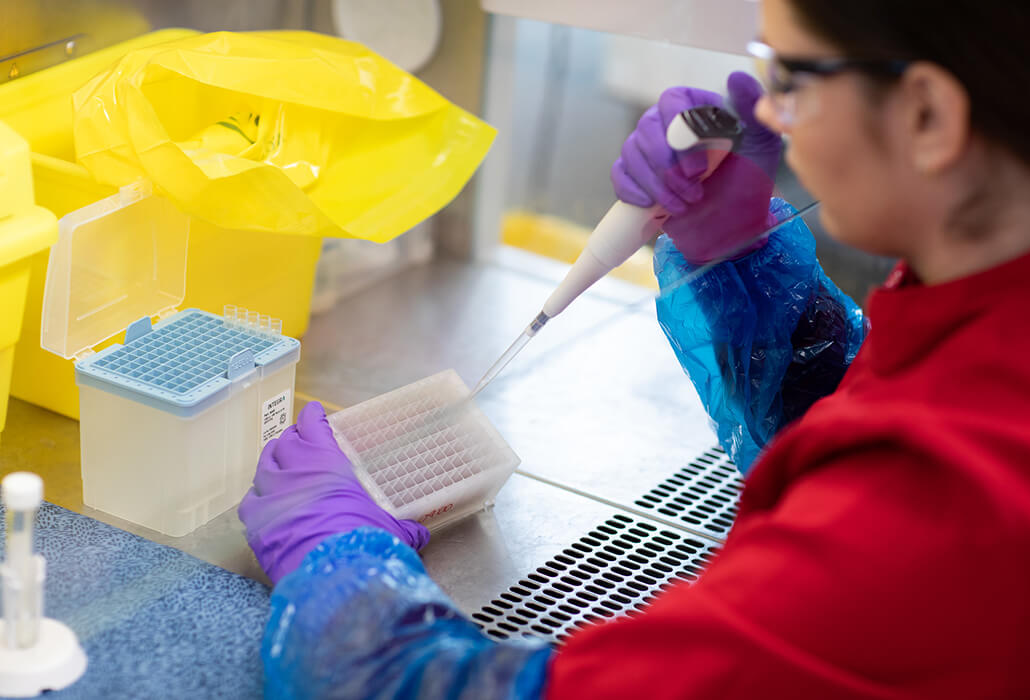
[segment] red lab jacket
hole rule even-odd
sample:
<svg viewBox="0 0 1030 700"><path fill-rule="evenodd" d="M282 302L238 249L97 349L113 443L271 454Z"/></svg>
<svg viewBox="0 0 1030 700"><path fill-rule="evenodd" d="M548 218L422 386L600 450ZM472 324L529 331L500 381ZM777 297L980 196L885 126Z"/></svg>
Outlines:
<svg viewBox="0 0 1030 700"><path fill-rule="evenodd" d="M547 698L861 698L884 697L977 698L1030 696L1030 255L966 278L934 286L921 285L901 266L870 299L871 332L839 387L773 440L748 477L736 523L720 555L695 585L669 589L643 614L580 631L572 636L550 666Z"/></svg>

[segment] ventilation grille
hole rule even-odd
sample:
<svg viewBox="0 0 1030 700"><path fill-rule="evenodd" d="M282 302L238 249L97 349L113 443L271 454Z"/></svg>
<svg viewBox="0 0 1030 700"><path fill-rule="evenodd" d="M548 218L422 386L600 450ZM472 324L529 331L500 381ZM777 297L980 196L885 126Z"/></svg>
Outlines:
<svg viewBox="0 0 1030 700"><path fill-rule="evenodd" d="M728 533L736 517L739 494L743 484L738 471L726 453L720 448L714 448L705 452L637 500L634 504L664 517L679 521L692 528L709 532L721 539Z"/></svg>
<svg viewBox="0 0 1030 700"><path fill-rule="evenodd" d="M718 545L658 527L654 524L620 514L616 514L471 615L486 634L496 639L529 636L560 643L576 628L618 615L638 613L657 594L675 584L693 582L718 551Z"/></svg>

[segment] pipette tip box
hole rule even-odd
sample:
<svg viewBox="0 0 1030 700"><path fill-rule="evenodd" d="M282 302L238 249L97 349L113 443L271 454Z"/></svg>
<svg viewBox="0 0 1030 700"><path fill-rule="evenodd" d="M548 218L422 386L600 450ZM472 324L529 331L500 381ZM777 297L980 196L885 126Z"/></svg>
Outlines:
<svg viewBox="0 0 1030 700"><path fill-rule="evenodd" d="M470 390L453 370L448 370L353 406L330 416L329 421L341 448L350 459L361 483L377 503L397 518L417 520L433 531L489 506L520 462L519 458L470 397Z"/></svg>
<svg viewBox="0 0 1030 700"><path fill-rule="evenodd" d="M183 536L238 503L250 486L261 448L292 422L295 368L301 354L299 341L282 335L280 323L252 311L227 306L221 315L197 309L175 310L183 298L189 220L168 201L153 195L146 185L134 185L107 199L68 214L60 220L58 241L50 252L41 339L43 347L75 362L75 376L80 392L80 438L84 504L170 536ZM92 349L125 330L124 342Z"/></svg>
<svg viewBox="0 0 1030 700"><path fill-rule="evenodd" d="M250 486L261 447L292 422L292 396L300 343L294 339L228 325L221 317L190 308L160 322L148 333L124 345L115 345L76 364L76 381L80 389L83 498L87 505L173 536L183 536L239 502Z"/></svg>

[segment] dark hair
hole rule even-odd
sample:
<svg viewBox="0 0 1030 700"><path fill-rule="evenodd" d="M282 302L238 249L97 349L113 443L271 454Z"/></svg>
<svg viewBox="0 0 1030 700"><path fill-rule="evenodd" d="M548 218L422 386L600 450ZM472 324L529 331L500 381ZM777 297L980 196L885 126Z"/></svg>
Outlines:
<svg viewBox="0 0 1030 700"><path fill-rule="evenodd" d="M1025 163L1030 165L1030 6L1023 0L788 0L798 20L810 31L836 46L847 57L896 60L926 60L945 68L963 84L970 98L972 127L988 139L1009 150Z"/></svg>

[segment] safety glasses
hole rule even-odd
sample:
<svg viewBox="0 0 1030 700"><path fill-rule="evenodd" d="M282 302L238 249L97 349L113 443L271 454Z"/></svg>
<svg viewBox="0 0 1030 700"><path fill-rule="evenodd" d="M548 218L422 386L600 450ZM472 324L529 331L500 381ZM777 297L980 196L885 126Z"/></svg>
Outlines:
<svg viewBox="0 0 1030 700"><path fill-rule="evenodd" d="M859 71L869 75L892 77L900 76L910 63L902 60L857 59L840 57L818 58L787 57L779 55L771 46L756 40L748 43L747 50L755 59L756 71L770 99L781 127L790 128L800 120L813 116L819 112L819 100L817 95L807 94L802 97L802 88L814 81L849 71Z"/></svg>
<svg viewBox="0 0 1030 700"><path fill-rule="evenodd" d="M815 77L827 77L850 71L857 71L868 74L888 77L901 75L909 65L909 61L836 57L824 58L801 58L780 56L771 46L756 40L748 43L747 50L754 57L758 74L770 95L786 94L794 91L804 84L805 80Z"/></svg>

